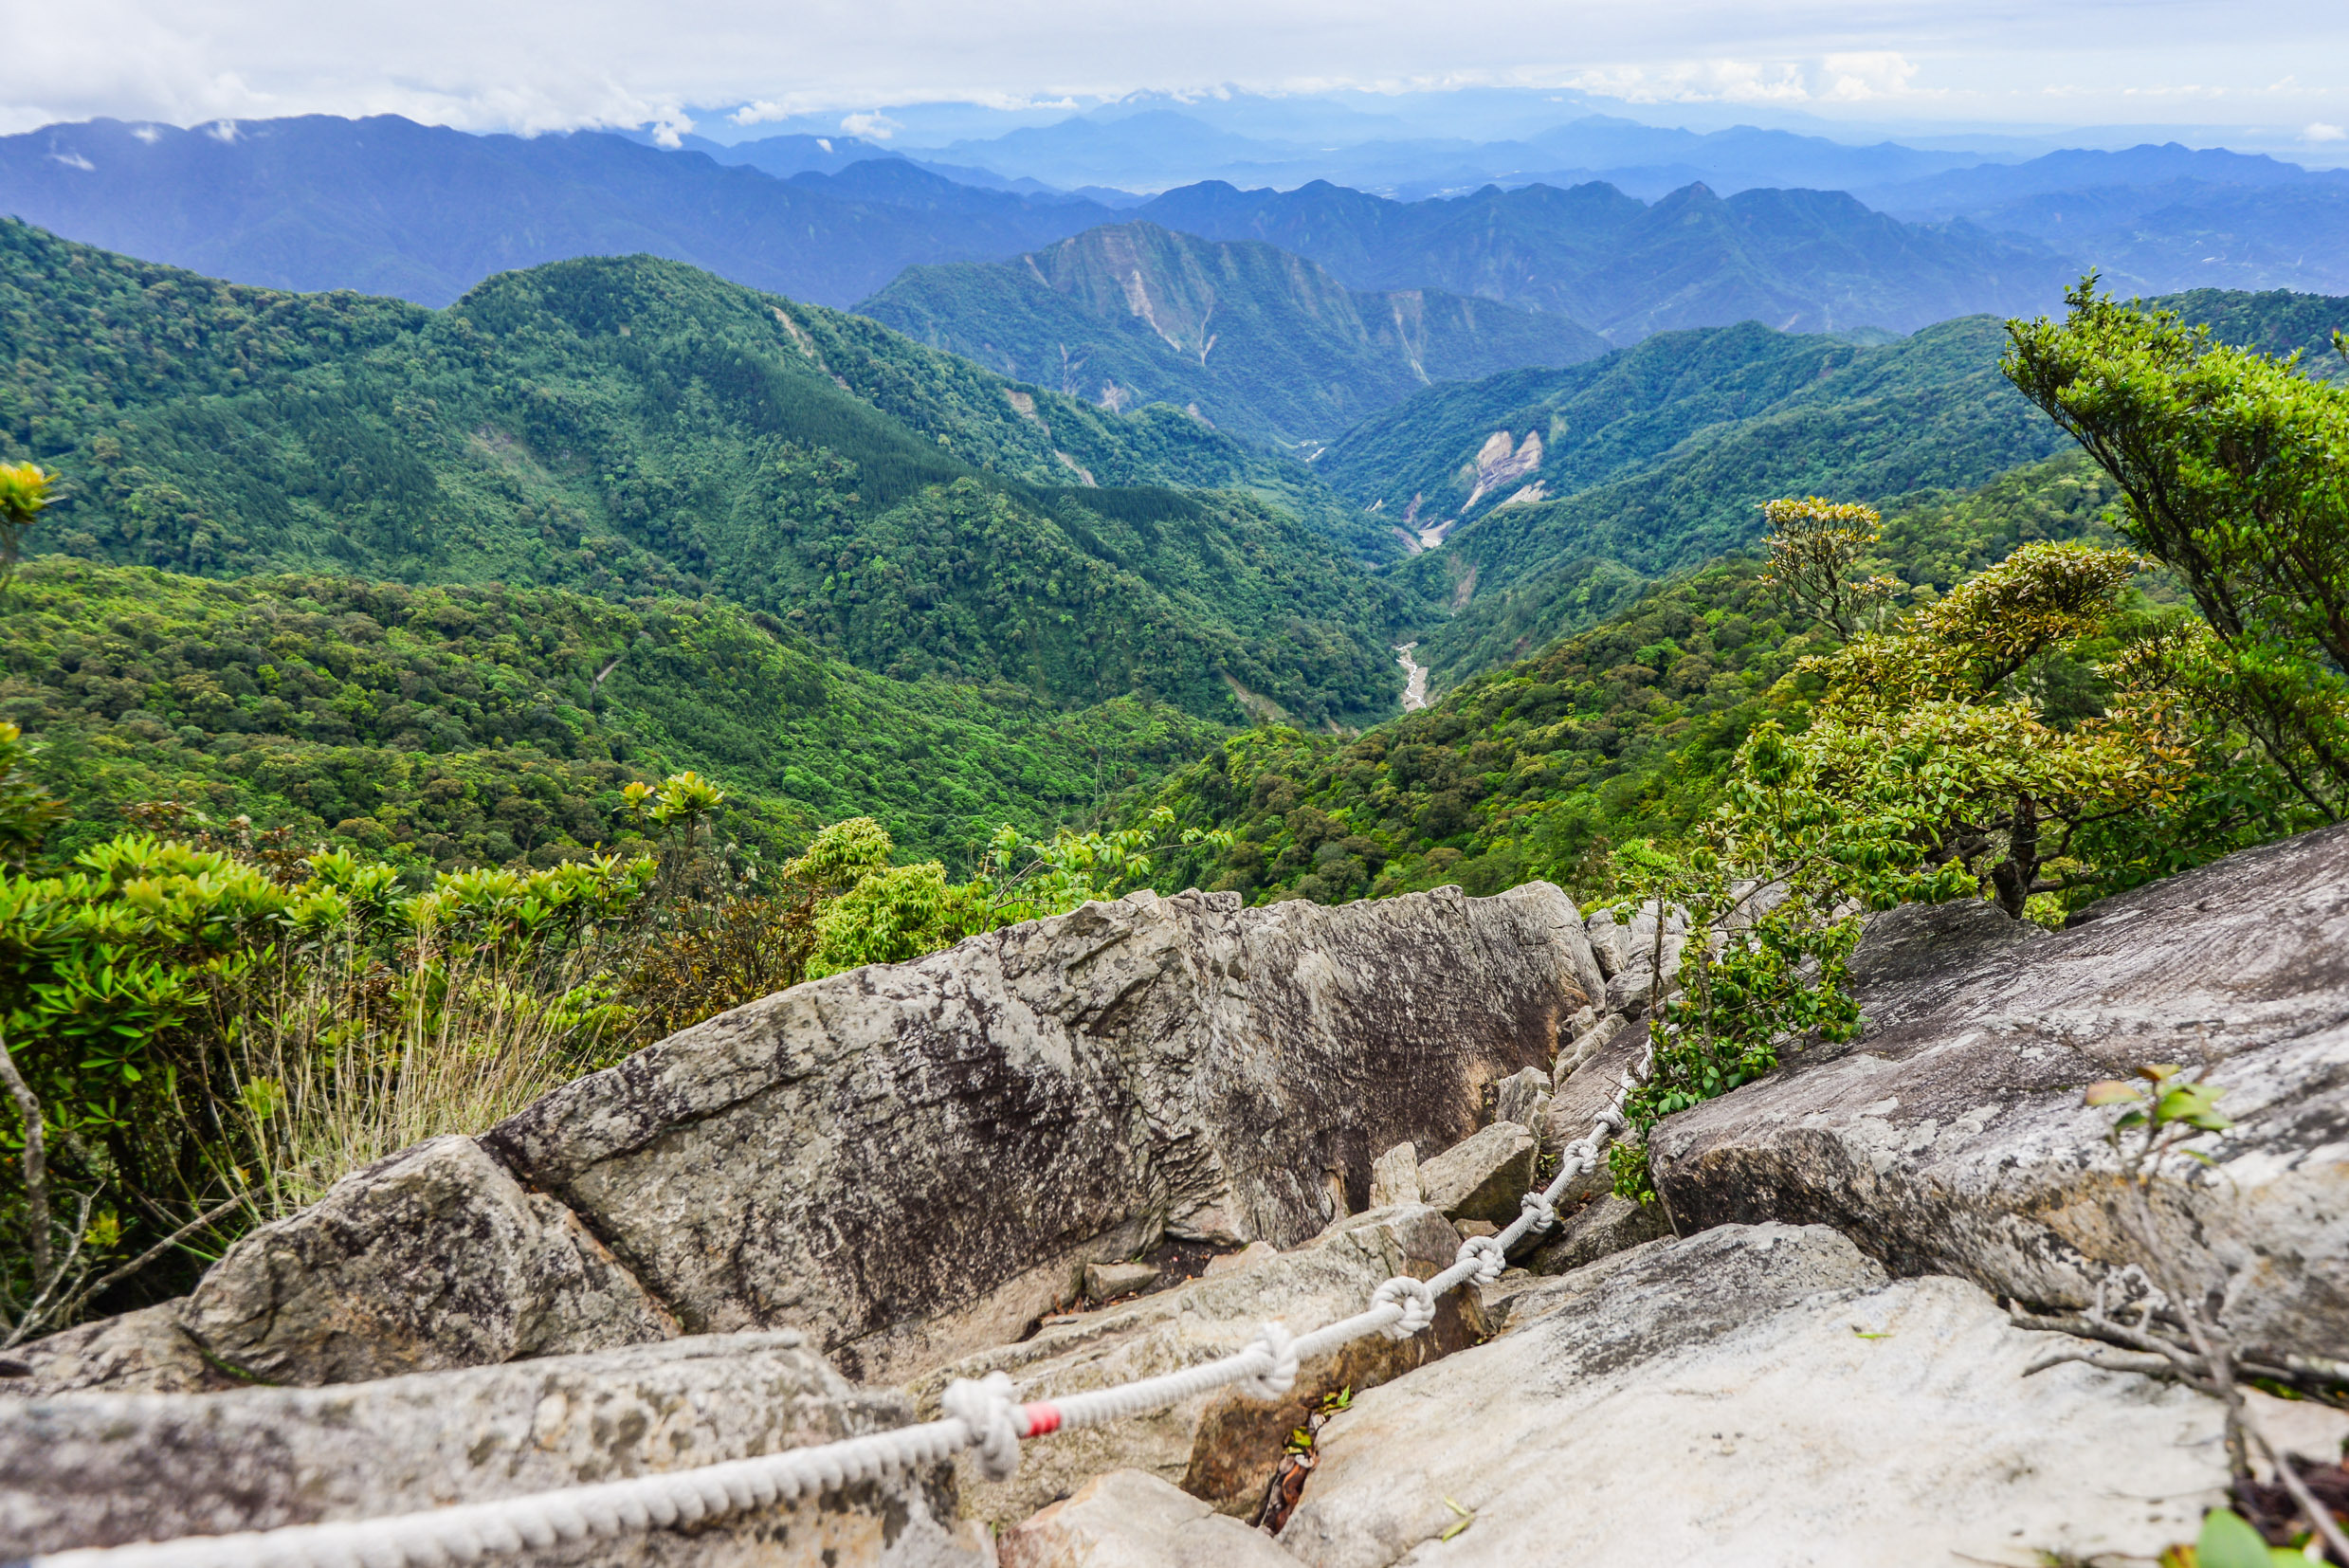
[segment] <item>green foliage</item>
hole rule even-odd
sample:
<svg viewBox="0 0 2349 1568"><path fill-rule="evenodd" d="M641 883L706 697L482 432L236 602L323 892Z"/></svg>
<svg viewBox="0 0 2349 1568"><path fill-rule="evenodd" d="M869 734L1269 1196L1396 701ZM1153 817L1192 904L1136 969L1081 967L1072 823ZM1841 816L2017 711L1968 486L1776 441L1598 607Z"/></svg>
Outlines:
<svg viewBox="0 0 2349 1568"><path fill-rule="evenodd" d="M1738 748L1765 719L1799 731L1825 683L1795 665L1838 642L1763 583L1764 566L1733 557L1651 590L1593 629L1556 644L1538 657L1468 679L1427 708L1352 740L1275 728L1253 731L1172 775L1157 797L1187 825L1232 829L1237 841L1221 858L1177 852L1163 869L1161 887L1191 880L1270 898L1296 894L1326 901L1457 883L1481 895L1539 876L1595 898L1614 891L1610 848L1635 840L1684 841L1717 807ZM2101 516L2118 491L2076 453L2014 472L1973 492L1925 492L1889 507L1867 573L1895 572L1924 601L2029 541L2113 536ZM2119 647L2100 641L2026 672L2032 688L2067 721L2097 710L2104 688L2090 665Z"/></svg>
<svg viewBox="0 0 2349 1568"><path fill-rule="evenodd" d="M1882 611L1904 586L1885 574L1854 580L1853 571L1881 540L1879 512L1858 503L1838 503L1817 497L1772 501L1763 507L1771 568L1765 583L1785 597L1791 608L1845 638L1851 637L1870 618L1881 625Z"/></svg>
<svg viewBox="0 0 2349 1568"><path fill-rule="evenodd" d="M604 949L609 929L628 919L651 884L653 862L608 857L532 871L483 869L443 874L420 896L405 891L396 869L343 852L320 852L302 864L242 852L198 822L193 839L129 833L88 848L59 876L0 875L0 1028L41 1112L50 1172L84 1199L83 1221L105 1231L88 1262L160 1245L189 1226L198 1246L234 1234L221 1200L261 1213L312 1196L333 1176L389 1147L338 1148L325 1170L272 1155L277 1124L319 1109L290 1090L283 1066L263 1070L263 1044L291 1031L302 1036L304 1067L337 1063L364 1081L387 1052L399 1074L414 1070L418 1053L446 1051L451 1029L471 1039L456 1054L496 1047L479 1036L481 994L516 998L574 1064L586 1060L605 1019L589 1010L555 1018L561 988L542 983L550 959ZM13 1277L0 1281L19 1318L39 1293ZM31 1196L0 1193L0 1212ZM516 987L536 987L537 1000L521 1004Z"/></svg>
<svg viewBox="0 0 2349 1568"><path fill-rule="evenodd" d="M13 574L20 558L24 538L51 501L54 477L30 463L0 463L0 584Z"/></svg>
<svg viewBox="0 0 2349 1568"><path fill-rule="evenodd" d="M1618 857L1651 908L1682 907L1688 925L1679 993L1653 1012L1654 1072L1627 1097L1627 1115L1639 1138L1611 1154L1618 1193L1648 1196L1647 1134L1661 1118L1732 1089L1776 1066L1781 1051L1810 1040L1849 1040L1862 1023L1847 979L1864 911L1987 892L2018 919L2034 894L2090 898L2109 888L2113 871L2075 852L2083 826L2167 809L2191 787L2193 754L2169 734L2161 714L2120 705L2114 714L2059 726L2039 698L2008 684L2033 661L2068 650L2102 630L2138 558L2077 544L2035 543L1915 614L1798 666L1825 685L1800 735L1765 721L1746 739L1701 840L1682 853ZM2042 883L2041 870L2062 867L2068 877Z"/></svg>
<svg viewBox="0 0 2349 1568"><path fill-rule="evenodd" d="M2177 574L2210 629L2140 666L2144 675L2164 675L2207 715L2249 733L2307 804L2337 822L2349 808L2349 390L2301 374L2297 353L2283 359L2219 342L2209 326L2098 294L2093 274L2067 294L2067 319L2013 324L2005 372L2114 477L2128 497L2124 533Z"/></svg>
<svg viewBox="0 0 2349 1568"><path fill-rule="evenodd" d="M1401 585L1458 612L1428 632L1417 656L1446 683L1519 657L1616 611L1640 581L1755 545L1761 504L1783 495L1834 492L1881 504L1928 485L1970 486L2055 450L2060 439L1997 374L2000 328L1993 319L1968 317L1878 348L1772 332L1757 324L1660 335L1607 358L1556 372L1525 372L1462 386L1433 388L1352 430L1315 465L1340 494L1421 530L1457 517L1441 549L1415 557L1396 574ZM1478 455L1498 432L1521 452L1537 438L1539 465L1491 484Z"/></svg>
<svg viewBox="0 0 2349 1568"><path fill-rule="evenodd" d="M50 828L66 815L66 808L32 778L29 766L34 748L24 739L18 726L0 720L0 857L18 861L39 846Z"/></svg>
<svg viewBox="0 0 2349 1568"><path fill-rule="evenodd" d="M441 313L348 295L280 296L131 261L0 223L0 455L27 454L64 476L43 547L67 556L214 574L294 570L440 583L565 586L611 598L715 593L789 622L829 650L877 673L1017 684L1064 705L1154 694L1206 719L1238 719L1230 679L1315 719L1383 710L1396 684L1381 640L1395 613L1390 594L1363 579L1320 521L1332 512L1312 476L1166 410L1126 419L1059 395L1026 390L860 319L756 293L650 257L569 262L492 279Z"/></svg>
<svg viewBox="0 0 2349 1568"><path fill-rule="evenodd" d="M934 680L893 682L823 656L805 637L719 602L644 598L626 606L565 591L410 587L328 577L254 577L232 583L48 558L31 561L0 607L0 715L46 743L9 777L41 779L77 813L50 841L61 860L117 830L127 806L173 798L223 819L241 812L414 869L555 862L636 842L651 825L633 820L627 787L692 769L733 796L715 812L716 836L774 859L841 815L872 815L909 848L972 866L1004 821L1043 832L1209 745L1218 730L1165 706L1126 698L1068 713L1018 689Z"/></svg>
<svg viewBox="0 0 2349 1568"><path fill-rule="evenodd" d="M809 976L816 977L869 963L904 961L983 931L1073 910L1087 901L1110 897L1128 884L1146 884L1154 872L1153 853L1169 844L1210 848L1228 845L1229 835L1191 829L1175 834L1173 812L1158 808L1132 829L1079 833L1064 829L1047 840L1030 838L1008 824L992 839L977 877L954 884L936 861L908 866L888 866L892 846L878 826L861 818L827 829L786 874L839 888L815 917Z"/></svg>
<svg viewBox="0 0 2349 1568"><path fill-rule="evenodd" d="M2270 1546L2244 1518L2229 1509L2217 1508L2206 1515L2195 1545L2189 1556L2181 1555L2181 1568L2299 1568L2310 1559L2300 1551L2287 1547ZM2170 1563L2170 1555L2164 1555L2163 1563Z"/></svg>

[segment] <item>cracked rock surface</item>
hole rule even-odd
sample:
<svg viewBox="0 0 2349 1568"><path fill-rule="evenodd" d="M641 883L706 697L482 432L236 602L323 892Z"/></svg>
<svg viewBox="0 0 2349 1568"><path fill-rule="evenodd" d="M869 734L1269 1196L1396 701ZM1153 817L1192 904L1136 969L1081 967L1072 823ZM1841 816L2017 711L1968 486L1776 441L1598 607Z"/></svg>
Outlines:
<svg viewBox="0 0 2349 1568"><path fill-rule="evenodd" d="M1312 1568L1387 1568L1388 1564L1709 1563L1856 1568L1973 1560L1999 1564L2153 1556L2170 1542L2193 1539L2202 1509L2225 1496L2217 1402L2176 1387L2070 1364L2024 1377L2049 1338L2017 1329L1977 1286L1943 1275L1897 1281L1833 1230L1770 1223L1653 1242L1515 1295L1501 1337L1366 1392L1320 1432L1320 1465L1279 1544ZM2255 1396L2270 1433L2302 1452L2329 1453L2349 1424L2341 1413Z"/></svg>
<svg viewBox="0 0 2349 1568"><path fill-rule="evenodd" d="M890 1381L1004 1341L1077 1293L1085 1265L1134 1258L1166 1235L1221 1245L1296 1246L1368 1201L1374 1156L1402 1141L1444 1149L1469 1136L1490 1085L1555 1060L1560 1025L1591 1003L1598 971L1575 905L1557 887L1535 883L1485 900L1449 889L1332 909L1300 902L1246 910L1235 894L1137 895L970 939L943 953L810 982L709 1020L549 1095L479 1139L440 1138L351 1176L313 1208L246 1237L206 1276L175 1319L85 1335L95 1357L37 1353L0 1390L23 1396L80 1386L186 1388L221 1370L309 1386L709 1333L795 1327L851 1377Z"/></svg>
<svg viewBox="0 0 2349 1568"><path fill-rule="evenodd" d="M1985 903L1904 907L1876 919L1855 958L1855 984L1868 1023L1854 1043L1802 1051L1767 1078L1666 1120L1654 1140L1653 1176L1679 1231L1767 1219L1834 1225L1897 1274L1948 1273L2031 1304L2084 1305L2102 1273L2135 1257L2107 1214L2117 1166L2103 1137L2113 1113L2082 1106L2083 1086L2156 1062L2208 1068L2237 1128L2194 1141L2214 1162L2164 1184L2164 1234L2184 1262L2229 1296L2229 1321L2244 1343L2335 1357L2349 1340L2349 829L2328 829L2248 851L2094 905L2085 921L2054 935L2014 922Z"/></svg>
<svg viewBox="0 0 2349 1568"><path fill-rule="evenodd" d="M0 1425L0 1546L9 1554L372 1517L692 1468L904 1426L913 1409L901 1394L852 1389L795 1333L723 1336L318 1389L257 1389L193 1395L65 1394L16 1406ZM941 1466L814 1500L497 1559L527 1568L745 1568L782 1563L866 1568L978 1568L994 1560L982 1539L956 1518L951 1467Z"/></svg>

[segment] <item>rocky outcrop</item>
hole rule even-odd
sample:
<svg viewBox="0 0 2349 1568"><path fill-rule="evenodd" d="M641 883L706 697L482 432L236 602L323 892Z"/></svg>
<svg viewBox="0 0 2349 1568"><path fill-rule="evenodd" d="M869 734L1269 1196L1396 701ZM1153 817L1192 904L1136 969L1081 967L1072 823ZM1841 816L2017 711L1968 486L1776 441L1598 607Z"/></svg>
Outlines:
<svg viewBox="0 0 2349 1568"><path fill-rule="evenodd" d="M1291 1248L1368 1201L1374 1155L1403 1140L1443 1149L1470 1135L1495 1084L1529 1069L1551 1070L1562 1023L1589 1005L1600 981L1580 918L1562 892L1538 883L1476 901L1453 889L1332 909L1299 902L1248 910L1231 894L1138 895L979 937L910 964L874 966L801 986L719 1016L550 1095L479 1140L439 1139L347 1178L315 1208L246 1237L213 1268L177 1317L200 1361L274 1381L310 1385L704 1333L786 1326L803 1329L852 1377L888 1380L1006 1340L1078 1294L1085 1266L1134 1259L1167 1234L1228 1247L1261 1240ZM144 1352L116 1358L121 1388L170 1373ZM98 1380L52 1357L42 1388Z"/></svg>
<svg viewBox="0 0 2349 1568"><path fill-rule="evenodd" d="M1653 1140L1655 1180L1681 1232L1763 1219L1834 1225L1897 1274L1949 1273L2032 1304L2084 1304L2103 1273L2136 1258L2109 1217L2116 1165L2103 1138L2114 1113L2082 1106L2083 1085L2155 1062L2207 1068L2237 1127L2196 1142L2213 1162L2164 1186L2168 1238L2183 1262L2227 1292L2229 1322L2242 1342L2329 1356L2349 1341L2349 830L2332 829L2249 851L2095 905L2070 930L2043 934L1978 903L1901 908L1876 920L1855 959L1855 983L1868 1024L1851 1045L1805 1050L1767 1078L1665 1121Z"/></svg>
<svg viewBox="0 0 2349 1568"><path fill-rule="evenodd" d="M240 1382L207 1359L201 1347L179 1326L183 1302L171 1302L67 1329L0 1355L0 1396L34 1397L86 1389L137 1389L150 1392L184 1393L240 1386Z"/></svg>
<svg viewBox="0 0 2349 1568"><path fill-rule="evenodd" d="M1495 1122L1420 1165L1417 1175L1423 1200L1451 1218L1506 1222L1517 1217L1522 1195L1532 1184L1538 1144L1534 1135L1523 1125L1505 1121Z"/></svg>
<svg viewBox="0 0 2349 1568"><path fill-rule="evenodd" d="M853 1390L794 1333L731 1335L315 1390L252 1389L200 1395L72 1394L26 1402L0 1422L0 1555L380 1516L697 1467L903 1426L913 1411L901 1394ZM798 1503L499 1559L541 1568L754 1568L781 1563L886 1568L975 1568L993 1559L983 1538L956 1519L951 1469L942 1466Z"/></svg>
<svg viewBox="0 0 2349 1568"><path fill-rule="evenodd" d="M1097 1477L1062 1501L1050 1504L997 1541L1002 1568L1294 1568L1297 1561L1264 1534L1214 1511L1175 1486L1141 1470L1121 1469Z"/></svg>
<svg viewBox="0 0 2349 1568"><path fill-rule="evenodd" d="M1104 1311L1052 1321L1029 1340L982 1352L920 1379L914 1392L927 1409L951 1378L1010 1374L1023 1400L1057 1396L1150 1377L1239 1352L1272 1320L1302 1333L1362 1311L1378 1285L1399 1273L1426 1279L1455 1261L1461 1238L1432 1208L1407 1205L1340 1220L1312 1244L1229 1275L1216 1274ZM1143 1416L1065 1432L1025 1449L1018 1472L1009 1482L989 1482L966 1456L957 1469L965 1511L1006 1529L1104 1470L1136 1468L1175 1485L1222 1512L1244 1516L1255 1509L1286 1439L1325 1393L1372 1387L1472 1343L1485 1326L1472 1292L1447 1297L1431 1330L1402 1342L1374 1336L1301 1365L1294 1388L1280 1402L1265 1405L1229 1387Z"/></svg>
<svg viewBox="0 0 2349 1568"><path fill-rule="evenodd" d="M201 1282L179 1318L183 1328L214 1356L262 1381L307 1384L355 1381L410 1372L593 1350L674 1337L678 1325L569 1210L545 1195L526 1192L506 1170L470 1139L444 1136L385 1159L339 1184L313 1209L246 1236Z"/></svg>
<svg viewBox="0 0 2349 1568"><path fill-rule="evenodd" d="M1824 1228L1767 1224L1651 1243L1517 1296L1502 1337L1362 1394L1320 1432L1319 1469L1279 1543L1313 1568L1378 1568L1407 1560L1469 1564L1714 1562L1849 1565L2152 1559L2166 1543L2193 1538L2202 1508L2224 1498L2217 1403L2181 1389L2068 1364L2025 1378L2047 1338L2018 1330L1978 1287L1942 1276L1894 1282L1845 1237ZM2286 1447L2329 1453L2349 1423L2339 1412L2260 1399L2263 1420Z"/></svg>
<svg viewBox="0 0 2349 1568"><path fill-rule="evenodd" d="M1441 1148L1469 1133L1486 1085L1553 1057L1557 1024L1582 1004L1572 903L1539 884L1484 901L1451 891L1333 909L1299 903L1245 910L1233 895L1138 896L978 938L912 964L861 969L734 1011L548 1097L483 1140L523 1179L567 1202L692 1329L786 1322L804 1325L856 1376L894 1377L1006 1339L1065 1299L1083 1262L1134 1256L1164 1231L1192 1238L1293 1246L1367 1198L1372 1155L1404 1139Z"/></svg>

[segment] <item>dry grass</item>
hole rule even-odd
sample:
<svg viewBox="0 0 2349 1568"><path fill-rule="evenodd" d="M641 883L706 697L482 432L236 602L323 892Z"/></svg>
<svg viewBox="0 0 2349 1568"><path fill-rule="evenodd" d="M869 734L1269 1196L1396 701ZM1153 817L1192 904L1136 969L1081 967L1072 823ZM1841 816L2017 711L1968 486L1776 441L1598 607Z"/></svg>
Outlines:
<svg viewBox="0 0 2349 1568"><path fill-rule="evenodd" d="M256 994L234 1030L240 1104L260 1169L249 1175L263 1217L278 1218L314 1202L341 1176L429 1138L481 1132L576 1075L585 1065L580 1029L550 1003L564 991L567 974L508 972L480 954L457 953L441 967L428 950L403 975L358 971L355 959L284 965L272 991Z"/></svg>

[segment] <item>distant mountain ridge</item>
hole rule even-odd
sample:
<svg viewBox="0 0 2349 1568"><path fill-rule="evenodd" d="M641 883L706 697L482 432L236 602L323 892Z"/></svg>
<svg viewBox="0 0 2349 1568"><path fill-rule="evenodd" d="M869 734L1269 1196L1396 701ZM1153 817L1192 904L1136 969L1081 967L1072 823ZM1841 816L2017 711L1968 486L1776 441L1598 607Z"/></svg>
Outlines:
<svg viewBox="0 0 2349 1568"><path fill-rule="evenodd" d="M1606 341L1568 319L1431 289L1370 292L1348 289L1317 264L1261 242L1205 240L1138 222L1097 228L1011 262L914 267L857 309L923 343L972 358L999 373L1116 409L1157 400L1185 408L1222 429L1284 447L1332 440L1350 425L1433 382L1472 379L1522 365L1569 365L1607 352Z"/></svg>
<svg viewBox="0 0 2349 1568"><path fill-rule="evenodd" d="M1070 117L1053 125L1014 129L992 137L956 139L926 148L914 155L1073 187L1093 183L1162 190L1210 179L1291 187L1320 179L1407 196L1466 191L1483 185L1599 178L1652 196L1698 181L1728 192L1757 187L1845 187L1914 179L1982 161L1978 153L1918 149L1888 141L1864 147L1792 132L1739 126L1706 133L1648 125L1616 116L1582 114L1520 137L1492 140L1407 134L1364 135L1336 147L1307 125L1243 132L1203 120L1195 107L1149 103Z"/></svg>
<svg viewBox="0 0 2349 1568"><path fill-rule="evenodd" d="M2270 157L2172 144L2114 152L2065 151L2016 165L1961 170L1856 192L1872 206L1910 218L1958 219L1996 232L2027 236L2103 272L2113 286L2159 292L2199 287L2336 293L2349 291L2349 171L2312 171Z"/></svg>
<svg viewBox="0 0 2349 1568"><path fill-rule="evenodd" d="M350 288L444 306L493 273L577 256L647 253L687 263L746 284L821 303L848 305L913 264L1012 255L1112 216L1083 201L976 191L950 210L924 210L716 163L701 154L665 151L616 135L474 136L387 116L355 120L314 116L182 129L100 119L0 138L0 210L84 243L260 286L302 290Z"/></svg>
<svg viewBox="0 0 2349 1568"><path fill-rule="evenodd" d="M1484 190L1465 198L1402 203L1319 182L1285 193L1210 182L1165 193L1135 215L1212 239L1259 239L1315 260L1354 288L1437 287L1566 315L1622 345L1659 331L1755 319L1784 332L1825 332L1870 326L1903 332L1974 312L2030 312L2050 307L2077 268L2052 252L1963 227L1919 227L1872 211L1844 192L1756 189L1723 199L1698 184L1648 206L1607 184Z"/></svg>

